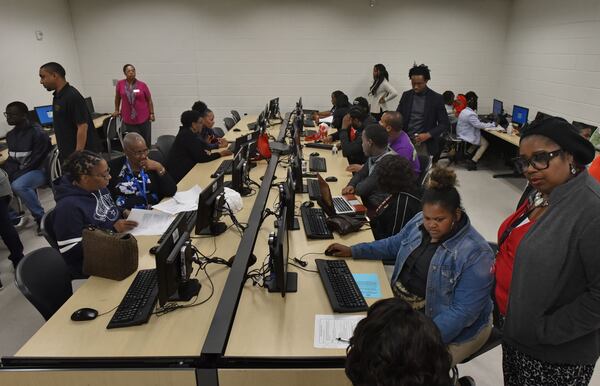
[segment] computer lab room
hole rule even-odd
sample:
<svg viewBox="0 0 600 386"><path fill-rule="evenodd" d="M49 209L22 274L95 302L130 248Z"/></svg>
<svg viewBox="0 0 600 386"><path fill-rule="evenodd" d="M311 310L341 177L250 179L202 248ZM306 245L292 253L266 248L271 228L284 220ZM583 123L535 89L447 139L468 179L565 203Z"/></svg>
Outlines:
<svg viewBox="0 0 600 386"><path fill-rule="evenodd" d="M0 109L0 386L305 386L531 386L600 385L600 193L600 2L596 0L434 0L224 1L0 0Z"/></svg>

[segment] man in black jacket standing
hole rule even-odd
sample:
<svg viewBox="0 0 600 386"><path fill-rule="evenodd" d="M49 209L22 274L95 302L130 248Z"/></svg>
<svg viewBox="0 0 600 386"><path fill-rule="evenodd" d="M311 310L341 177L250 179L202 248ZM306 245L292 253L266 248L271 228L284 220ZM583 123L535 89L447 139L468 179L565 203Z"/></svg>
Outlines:
<svg viewBox="0 0 600 386"><path fill-rule="evenodd" d="M403 93L397 111L401 113L404 118L404 127L411 138L415 143L417 150L420 154L426 153L434 157L434 162L436 162L442 149L442 135L449 130L450 124L442 96L427 87L427 83L430 79L430 70L425 64L415 65L409 70L409 77L411 81L412 89ZM426 145L426 150L422 147Z"/></svg>
<svg viewBox="0 0 600 386"><path fill-rule="evenodd" d="M48 182L43 168L45 160L51 148L51 142L49 137L37 123L30 122L27 118L28 107L22 102L12 102L7 105L5 113L8 125L15 127L7 133L6 137L9 157L2 166L9 176L12 189L30 211L38 225L38 235L40 231L40 223L44 210L39 201L36 190Z"/></svg>

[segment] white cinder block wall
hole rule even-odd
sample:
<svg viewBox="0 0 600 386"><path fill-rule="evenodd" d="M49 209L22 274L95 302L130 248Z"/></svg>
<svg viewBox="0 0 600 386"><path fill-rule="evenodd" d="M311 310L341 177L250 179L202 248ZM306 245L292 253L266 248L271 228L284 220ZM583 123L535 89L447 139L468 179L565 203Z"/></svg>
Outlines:
<svg viewBox="0 0 600 386"><path fill-rule="evenodd" d="M500 95L504 100L506 110L510 113L513 104L530 107L530 120L539 111L561 116L569 120L576 120L588 123L600 124L600 0L579 0L566 2L561 0L515 0L512 6L507 41L507 46L500 86Z"/></svg>
<svg viewBox="0 0 600 386"><path fill-rule="evenodd" d="M0 5L0 49L2 50L0 64L0 107L3 112L7 104L13 101L21 101L27 104L32 110L34 106L51 104L52 95L43 88L39 82L38 72L40 65L50 61L57 61L65 67L67 72L67 79L77 86L82 93L86 91L82 88L78 55L72 26L70 8L66 0L47 0L43 1L29 0L1 0ZM8 128L4 116L0 116L0 135L4 135ZM38 30L43 32L43 39L39 42L34 34Z"/></svg>
<svg viewBox="0 0 600 386"><path fill-rule="evenodd" d="M121 65L130 62L137 66L139 79L147 82L153 94L157 119L152 136L175 132L179 124L179 115L197 99L203 99L215 111L219 124L232 108L241 112L257 113L271 97L280 96L282 111L288 111L300 95L306 107L330 108L330 92L340 88L352 97L368 94L373 64L386 63L392 84L400 91L409 88L407 72L414 61L428 64L432 70L431 87L439 92L449 89L461 92L476 90L481 98L481 110L491 108L491 98L496 95L511 2L507 0L476 0L403 2L391 0L377 0L374 8L369 8L369 0L247 1L240 0L213 2L188 0L160 1L154 0L121 2L117 1L79 0L70 2L84 87L93 97L97 110L112 111L114 94L112 79L122 78Z"/></svg>

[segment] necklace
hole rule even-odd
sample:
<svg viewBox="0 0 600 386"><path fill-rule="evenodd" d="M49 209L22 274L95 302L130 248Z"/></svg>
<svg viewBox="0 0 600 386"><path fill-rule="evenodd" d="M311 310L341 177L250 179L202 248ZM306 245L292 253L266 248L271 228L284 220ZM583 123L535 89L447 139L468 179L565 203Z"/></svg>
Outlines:
<svg viewBox="0 0 600 386"><path fill-rule="evenodd" d="M547 207L549 204L547 198L543 197L542 193L541 192L537 192L534 197L533 202L534 209L535 208L542 207Z"/></svg>

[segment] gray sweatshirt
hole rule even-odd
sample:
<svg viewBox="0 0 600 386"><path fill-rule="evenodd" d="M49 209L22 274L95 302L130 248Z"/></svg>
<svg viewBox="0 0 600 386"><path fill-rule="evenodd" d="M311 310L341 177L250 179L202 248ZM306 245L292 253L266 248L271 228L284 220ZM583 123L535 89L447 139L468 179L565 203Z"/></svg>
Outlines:
<svg viewBox="0 0 600 386"><path fill-rule="evenodd" d="M532 226L521 242L516 252L508 305L504 336L505 342L520 351L542 361L560 364L595 364L600 354L600 185L586 170L568 182L554 189L549 198L549 206L545 212Z"/></svg>

